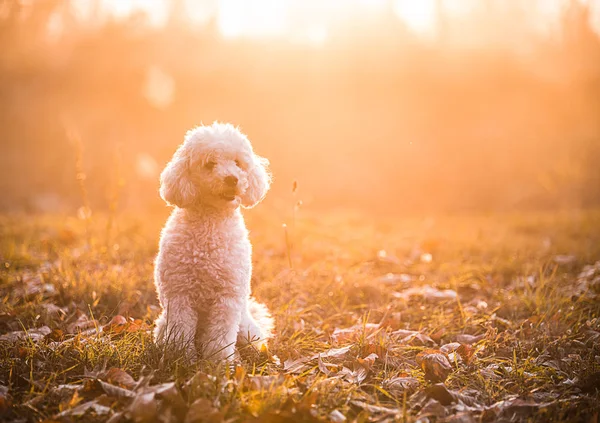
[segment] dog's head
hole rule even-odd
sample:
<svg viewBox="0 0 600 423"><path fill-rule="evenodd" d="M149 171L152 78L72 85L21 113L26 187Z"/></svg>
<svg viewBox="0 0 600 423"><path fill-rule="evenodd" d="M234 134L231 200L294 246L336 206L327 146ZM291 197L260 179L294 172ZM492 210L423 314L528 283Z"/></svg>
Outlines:
<svg viewBox="0 0 600 423"><path fill-rule="evenodd" d="M218 208L236 208L240 206L251 208L263 199L270 186L270 176L267 170L268 160L255 154L247 137L232 125L214 122L214 125L197 127L187 132L184 142L179 146L173 157L161 174L160 195L168 203L183 208L208 206Z"/></svg>

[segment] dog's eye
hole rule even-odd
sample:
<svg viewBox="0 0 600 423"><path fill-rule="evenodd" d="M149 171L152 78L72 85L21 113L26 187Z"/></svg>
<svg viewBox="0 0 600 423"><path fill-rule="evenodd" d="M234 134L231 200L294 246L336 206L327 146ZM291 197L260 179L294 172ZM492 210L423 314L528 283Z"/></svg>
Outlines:
<svg viewBox="0 0 600 423"><path fill-rule="evenodd" d="M207 170L212 171L216 165L216 162L211 160L208 160L204 165L204 166Z"/></svg>
<svg viewBox="0 0 600 423"><path fill-rule="evenodd" d="M242 168L242 164L240 160L235 160L235 162L236 166L240 168L240 169Z"/></svg>

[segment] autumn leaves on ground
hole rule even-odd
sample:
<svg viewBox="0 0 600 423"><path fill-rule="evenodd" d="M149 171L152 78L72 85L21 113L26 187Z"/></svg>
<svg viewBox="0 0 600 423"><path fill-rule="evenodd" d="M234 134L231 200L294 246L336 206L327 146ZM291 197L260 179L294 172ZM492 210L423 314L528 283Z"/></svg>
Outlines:
<svg viewBox="0 0 600 423"><path fill-rule="evenodd" d="M251 212L247 219L254 247L253 292L272 309L278 330L268 352L242 351L242 360L234 363L190 363L176 350L159 348L152 343L151 324L159 311L152 281L152 264L163 216L111 217L93 215L88 221L69 216L7 216L0 218L0 421L37 421L186 422L217 421L313 422L422 421L468 422L489 421L572 421L597 422L600 405L600 213L575 212L433 218L396 219L339 212L327 214L298 213L292 217L262 209Z"/></svg>

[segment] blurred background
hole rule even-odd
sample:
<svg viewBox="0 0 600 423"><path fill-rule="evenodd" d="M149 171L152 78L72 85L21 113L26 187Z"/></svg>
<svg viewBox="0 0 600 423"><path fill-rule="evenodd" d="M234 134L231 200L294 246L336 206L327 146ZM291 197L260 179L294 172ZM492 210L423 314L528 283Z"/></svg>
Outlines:
<svg viewBox="0 0 600 423"><path fill-rule="evenodd" d="M0 210L49 212L72 211L86 204L94 210L117 208L142 212L165 207L158 196L158 175L189 128L216 120L238 124L253 142L256 151L271 160L275 181L269 203L286 202L296 180L305 205L314 209L353 208L385 214L577 208L598 205L600 197L600 0L29 0L0 0Z"/></svg>

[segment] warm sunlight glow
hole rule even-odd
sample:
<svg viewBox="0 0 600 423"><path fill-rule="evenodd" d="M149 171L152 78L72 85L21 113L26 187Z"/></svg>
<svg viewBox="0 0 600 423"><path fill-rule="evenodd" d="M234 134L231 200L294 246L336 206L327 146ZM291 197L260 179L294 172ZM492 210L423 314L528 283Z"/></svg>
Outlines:
<svg viewBox="0 0 600 423"><path fill-rule="evenodd" d="M485 36L494 33L479 25L481 17L492 10L500 16L504 13L511 13L523 20L522 6L493 1L484 3L477 0L252 0L182 0L178 7L191 25L204 25L212 21L216 22L220 34L226 38L277 38L319 46L325 43L331 35L342 36L355 30L355 23L368 15L370 22L384 21L392 12L413 34L430 39L443 26L447 32L451 27L451 38L461 43L485 43L489 41ZM137 13L145 16L151 25L160 26L167 22L174 3L168 0L101 0L98 10L101 16L122 19ZM547 34L557 29L559 15L571 0L531 0L526 18L536 32ZM96 16L91 2L71 0L72 6L80 18L88 20ZM578 0L590 8L589 18L593 28L600 29L600 0ZM507 32L506 40L513 38ZM503 38L502 33L496 36Z"/></svg>
<svg viewBox="0 0 600 423"><path fill-rule="evenodd" d="M101 5L101 12L117 18L124 18L129 16L133 13L141 13L145 15L151 25L158 26L163 25L167 20L169 2L165 0L102 0ZM84 7L80 5L85 2L80 1L73 1L74 4L80 3L77 7L82 11L91 11L93 6Z"/></svg>
<svg viewBox="0 0 600 423"><path fill-rule="evenodd" d="M421 0L417 1L411 0L395 0L393 6L395 14L411 29L422 34L429 34L435 29L436 19L436 0Z"/></svg>
<svg viewBox="0 0 600 423"><path fill-rule="evenodd" d="M218 28L225 37L235 37L243 35L252 36L270 36L283 34L287 26L287 17L286 2L279 0L221 0L219 3L218 16Z"/></svg>

